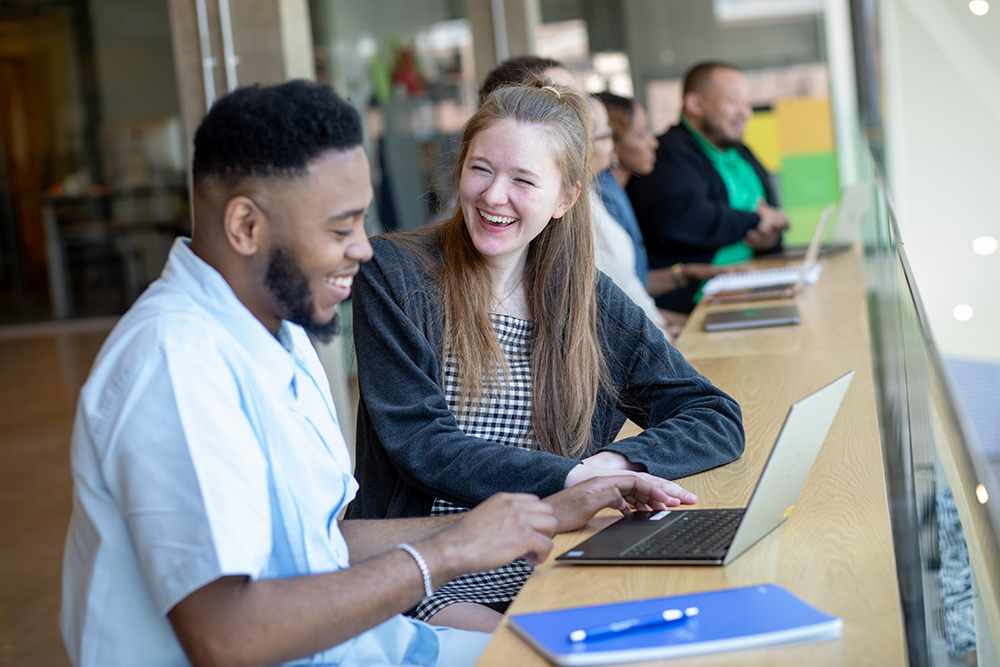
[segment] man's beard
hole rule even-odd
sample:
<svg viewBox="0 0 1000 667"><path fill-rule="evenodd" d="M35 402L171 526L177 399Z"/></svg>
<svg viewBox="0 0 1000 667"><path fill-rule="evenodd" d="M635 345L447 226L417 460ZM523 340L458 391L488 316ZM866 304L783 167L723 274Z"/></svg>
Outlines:
<svg viewBox="0 0 1000 667"><path fill-rule="evenodd" d="M314 305L307 278L297 264L291 251L281 247L275 247L269 256L265 284L279 306L282 318L300 326L323 343L328 343L341 331L339 314L336 310L331 320L325 324L317 323L314 319Z"/></svg>
<svg viewBox="0 0 1000 667"><path fill-rule="evenodd" d="M735 140L728 138L720 125L711 120L703 116L702 121L703 130L702 134L723 151L737 146L741 143L739 139Z"/></svg>

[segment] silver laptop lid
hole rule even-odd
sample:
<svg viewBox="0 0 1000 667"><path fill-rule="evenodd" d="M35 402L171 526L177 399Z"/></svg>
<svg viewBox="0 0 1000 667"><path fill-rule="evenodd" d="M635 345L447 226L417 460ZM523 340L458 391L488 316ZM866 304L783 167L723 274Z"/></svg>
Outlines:
<svg viewBox="0 0 1000 667"><path fill-rule="evenodd" d="M834 223L832 241L852 243L860 238L860 230L863 219L868 210L872 195L872 181L864 180L843 188L839 202L837 215Z"/></svg>
<svg viewBox="0 0 1000 667"><path fill-rule="evenodd" d="M834 205L830 203L821 213L820 218L809 245L797 280L793 288L793 293L797 295L804 286L810 272L818 260L826 230L833 213Z"/></svg>
<svg viewBox="0 0 1000 667"><path fill-rule="evenodd" d="M743 518L722 564L728 564L779 524L795 505L796 501L836 415L854 373L850 372L792 405L753 494L746 508Z"/></svg>

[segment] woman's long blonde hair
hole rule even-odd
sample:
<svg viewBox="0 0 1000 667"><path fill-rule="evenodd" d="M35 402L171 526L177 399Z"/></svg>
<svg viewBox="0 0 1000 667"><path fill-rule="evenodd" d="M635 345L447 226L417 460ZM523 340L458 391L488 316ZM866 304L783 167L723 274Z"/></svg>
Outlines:
<svg viewBox="0 0 1000 667"><path fill-rule="evenodd" d="M589 182L592 159L590 115L585 98L577 91L539 79L495 91L465 125L456 172L459 180L473 137L503 120L540 127L549 135L566 191L580 186L580 197L561 218L552 219L528 247L523 279L531 321L532 428L537 449L578 459L591 443L591 425L599 388L607 385L606 365L597 332L596 271L590 215ZM494 395L508 380L508 369L491 323L490 313L494 298L489 267L470 237L460 206L453 216L429 229L397 237L409 246L423 246L425 250L440 245L442 258L435 271L440 283L444 322L444 357L450 354L459 372L459 403L464 409Z"/></svg>

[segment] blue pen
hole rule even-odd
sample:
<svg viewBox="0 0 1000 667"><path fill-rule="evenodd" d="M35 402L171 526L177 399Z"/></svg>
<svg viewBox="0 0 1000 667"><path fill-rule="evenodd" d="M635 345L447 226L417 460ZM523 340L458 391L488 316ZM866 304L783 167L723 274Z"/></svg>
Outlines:
<svg viewBox="0 0 1000 667"><path fill-rule="evenodd" d="M683 621L690 617L697 615L700 610L696 607L690 607L685 609L670 609L646 615L602 625L572 631L568 637L569 641L574 643L611 636L634 631Z"/></svg>

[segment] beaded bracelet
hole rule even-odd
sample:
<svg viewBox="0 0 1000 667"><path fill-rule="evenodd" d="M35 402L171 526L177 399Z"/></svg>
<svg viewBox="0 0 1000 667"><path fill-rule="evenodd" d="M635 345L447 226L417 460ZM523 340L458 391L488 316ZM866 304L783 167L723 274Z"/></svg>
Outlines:
<svg viewBox="0 0 1000 667"><path fill-rule="evenodd" d="M432 596L434 591L429 570L425 561L419 551L411 545L407 543L401 543L396 547L407 552L415 561L422 575L425 593L426 598Z"/></svg>

